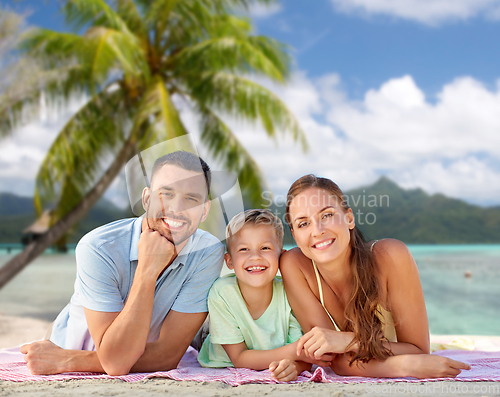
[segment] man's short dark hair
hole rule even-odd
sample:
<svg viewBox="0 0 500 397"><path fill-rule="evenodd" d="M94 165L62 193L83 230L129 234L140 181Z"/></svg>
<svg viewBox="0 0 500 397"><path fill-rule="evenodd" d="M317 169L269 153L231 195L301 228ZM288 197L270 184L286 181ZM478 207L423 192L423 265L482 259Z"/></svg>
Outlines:
<svg viewBox="0 0 500 397"><path fill-rule="evenodd" d="M157 170L161 169L166 164L177 166L186 170L198 172L200 171L200 165L204 175L207 186L207 200L210 194L211 176L210 166L200 157L192 153L184 151L175 151L158 158L154 163L151 175L151 182Z"/></svg>

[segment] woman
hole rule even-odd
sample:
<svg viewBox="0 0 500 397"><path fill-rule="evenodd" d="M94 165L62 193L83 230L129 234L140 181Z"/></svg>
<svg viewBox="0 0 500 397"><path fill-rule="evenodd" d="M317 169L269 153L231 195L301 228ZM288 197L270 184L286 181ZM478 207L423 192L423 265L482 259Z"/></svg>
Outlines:
<svg viewBox="0 0 500 397"><path fill-rule="evenodd" d="M387 239L366 243L355 225L354 215L339 187L329 179L307 175L294 182L287 195L286 218L298 247L283 254L279 263L287 295L294 313L306 333L299 341L297 355L303 350L307 356L331 361L331 367L336 374L381 377L403 377L410 376L419 378L456 376L464 369L470 369L469 365L443 357L429 355L429 333L424 298L416 265L407 247L399 240Z"/></svg>

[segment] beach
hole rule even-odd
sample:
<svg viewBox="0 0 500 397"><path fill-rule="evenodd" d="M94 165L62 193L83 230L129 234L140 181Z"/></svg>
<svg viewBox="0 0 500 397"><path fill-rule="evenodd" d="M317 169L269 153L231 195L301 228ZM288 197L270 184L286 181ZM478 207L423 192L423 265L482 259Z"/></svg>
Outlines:
<svg viewBox="0 0 500 397"><path fill-rule="evenodd" d="M446 343L472 335L480 335L466 338L473 339L477 350L500 350L499 323L498 301L500 297L498 290L500 254L500 246L482 248L475 246L454 247L435 246L431 247L410 247L416 259L423 285L432 337L431 341ZM411 383L341 384L303 383L299 384L250 384L234 387L218 382L175 381L163 378L155 378L131 383L118 380L71 380L44 382L18 382L0 381L0 396L10 396L21 393L25 396L94 396L98 395L115 396L219 396L252 396L256 395L297 396L366 396L370 395L413 396L439 396L443 395L478 396L500 395L500 382L458 382L448 381ZM0 292L0 349L12 347L43 338L49 325L71 297L75 275L75 265L74 254L44 254L31 264ZM463 278L466 270L473 270L473 278ZM9 255L0 255L0 265L8 261Z"/></svg>
<svg viewBox="0 0 500 397"><path fill-rule="evenodd" d="M500 396L500 382L458 382L450 381L407 383L386 382L382 383L338 384L309 382L297 384L247 384L234 387L220 382L205 382L179 381L162 378L154 378L135 382L126 382L117 379L45 381L37 382L20 382L0 381L0 397L21 394L26 397L63 396L124 396L186 396L213 397L235 396L248 397L259 395L265 396L269 395L281 397L296 396L369 396L374 395L387 396L448 396L452 395L469 396ZM0 349L18 345L43 338L50 323L44 320L22 317L0 315ZM500 337L473 336L468 338L474 339L477 350L500 349ZM448 342L464 336L433 336L432 342Z"/></svg>
<svg viewBox="0 0 500 397"><path fill-rule="evenodd" d="M218 382L211 383L181 382L164 379L151 379L151 380L129 383L113 380L77 380L53 383L47 382L33 382L17 383L0 381L0 396L11 396L15 394L21 394L26 397L59 396L72 396L76 394L80 397L111 396L136 396L140 397L171 396L223 397L236 396L246 397L261 396L293 397L298 396L317 397L388 396L417 396L421 397L444 396L500 396L499 382L455 382L451 381L435 382L423 382L415 384L397 384L392 382L373 384L329 384L305 383L289 385L279 384L275 385L259 384L250 384L234 387Z"/></svg>

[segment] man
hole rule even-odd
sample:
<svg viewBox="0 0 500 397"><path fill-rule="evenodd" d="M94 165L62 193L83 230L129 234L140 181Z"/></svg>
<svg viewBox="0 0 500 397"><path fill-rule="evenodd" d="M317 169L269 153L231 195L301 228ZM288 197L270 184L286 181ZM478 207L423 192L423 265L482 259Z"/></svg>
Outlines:
<svg viewBox="0 0 500 397"><path fill-rule="evenodd" d="M198 229L199 224L206 219L210 206L209 195L211 174L208 165L198 157L188 152L174 152L158 159L153 168L150 187L143 190L142 201L146 213L143 217L117 221L94 230L82 238L76 249L77 275L74 294L70 303L56 319L50 340L24 345L21 350L32 374L51 374L74 371L105 372L110 375L167 370L175 368L205 319L208 311L206 300L210 286L220 273L224 252L222 244L210 234Z"/></svg>

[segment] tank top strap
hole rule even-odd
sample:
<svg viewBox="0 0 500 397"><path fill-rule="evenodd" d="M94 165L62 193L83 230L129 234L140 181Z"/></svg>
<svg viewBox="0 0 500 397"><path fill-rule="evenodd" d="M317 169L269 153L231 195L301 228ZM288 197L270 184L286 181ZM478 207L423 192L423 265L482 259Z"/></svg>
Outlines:
<svg viewBox="0 0 500 397"><path fill-rule="evenodd" d="M318 285L319 293L320 297L320 301L326 313L330 319L334 326L337 331L341 331L340 330L332 317L328 311L324 304L324 300L322 286L321 280L317 266L316 266L314 261L312 261L313 266L315 273Z"/></svg>
<svg viewBox="0 0 500 397"><path fill-rule="evenodd" d="M377 240L373 241L373 242L370 247L370 251L373 252L373 249L374 245L380 240Z"/></svg>

